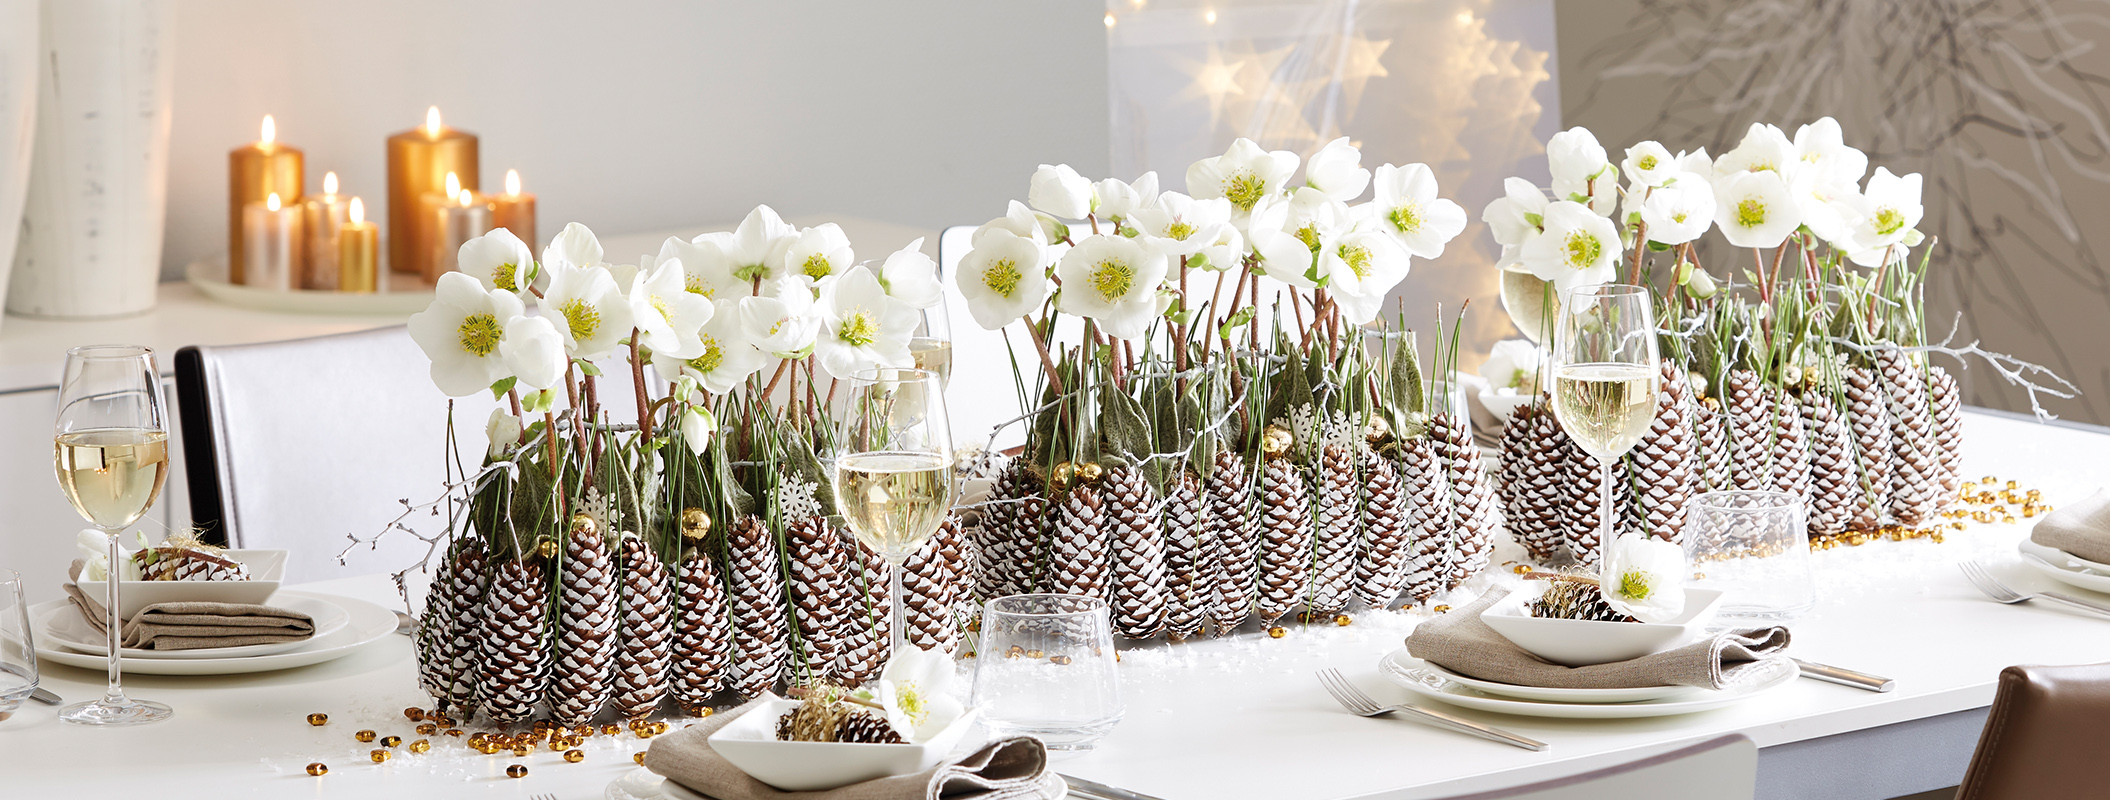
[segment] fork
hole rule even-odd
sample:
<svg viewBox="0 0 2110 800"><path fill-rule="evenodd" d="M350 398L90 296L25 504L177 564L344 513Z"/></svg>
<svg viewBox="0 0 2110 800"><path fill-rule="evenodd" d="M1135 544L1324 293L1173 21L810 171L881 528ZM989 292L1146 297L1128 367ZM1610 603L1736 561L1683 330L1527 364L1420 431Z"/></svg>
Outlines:
<svg viewBox="0 0 2110 800"><path fill-rule="evenodd" d="M554 794L543 793L545 794L538 794L530 796L530 800L558 800Z"/></svg>
<svg viewBox="0 0 2110 800"><path fill-rule="evenodd" d="M1358 716L1371 717L1396 712L1405 714L1425 723L1535 751L1545 751L1549 745L1538 741L1446 713L1411 705L1381 705L1345 679L1335 668L1325 668L1316 673L1325 689L1345 708Z"/></svg>
<svg viewBox="0 0 2110 800"><path fill-rule="evenodd" d="M2039 598L2051 600L2076 608L2110 617L2110 605L2074 597L2053 591L2030 594L2019 593L2000 582L1978 561L1969 561L1960 564L1962 571L1974 586L1995 601L2005 604L2016 604Z"/></svg>

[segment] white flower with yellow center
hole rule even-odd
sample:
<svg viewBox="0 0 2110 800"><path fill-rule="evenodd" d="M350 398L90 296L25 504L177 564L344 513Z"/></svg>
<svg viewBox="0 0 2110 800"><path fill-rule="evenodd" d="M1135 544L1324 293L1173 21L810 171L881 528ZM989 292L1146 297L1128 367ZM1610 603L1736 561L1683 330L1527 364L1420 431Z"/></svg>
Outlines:
<svg viewBox="0 0 2110 800"><path fill-rule="evenodd" d="M604 265L603 250L596 236L584 225L572 221L544 248L541 267L546 275L559 266L583 268ZM544 285L542 277L537 278L538 285Z"/></svg>
<svg viewBox="0 0 2110 800"><path fill-rule="evenodd" d="M1664 179L1663 184L1648 192L1639 209L1649 240L1670 245L1681 244L1695 240L1714 225L1717 202L1712 186L1701 173L1678 171ZM1628 195L1630 209L1636 196Z"/></svg>
<svg viewBox="0 0 2110 800"><path fill-rule="evenodd" d="M1352 145L1347 137L1340 137L1330 142L1313 155L1305 164L1305 185L1320 191L1341 202L1348 202L1360 197L1371 181L1371 171L1360 166L1360 150Z"/></svg>
<svg viewBox="0 0 2110 800"><path fill-rule="evenodd" d="M970 238L970 244L978 246L985 235L995 231L1001 231L1038 241L1045 245L1058 240L1057 230L1060 223L1051 217L1035 212L1019 201L1009 201L1006 215L987 222L977 228Z"/></svg>
<svg viewBox="0 0 2110 800"><path fill-rule="evenodd" d="M523 313L525 307L513 292L486 291L476 278L457 272L441 274L432 303L426 309L408 318L408 332L431 361L430 376L437 387L449 397L463 397L481 392L510 375L500 353L506 322Z"/></svg>
<svg viewBox="0 0 2110 800"><path fill-rule="evenodd" d="M1820 170L1806 169L1797 173L1790 185L1804 227L1821 240L1843 250L1855 248L1855 224L1864 214L1867 207L1858 187L1854 183L1832 181Z"/></svg>
<svg viewBox="0 0 2110 800"><path fill-rule="evenodd" d="M921 251L924 239L919 237L901 249L889 254L875 272L875 276L888 295L915 309L933 308L943 301L943 287L938 278L936 262Z"/></svg>
<svg viewBox="0 0 2110 800"><path fill-rule="evenodd" d="M1135 210L1128 221L1149 244L1171 258L1194 255L1222 238L1222 231L1231 229L1231 205L1225 198L1199 200L1178 192L1161 193L1153 205Z"/></svg>
<svg viewBox="0 0 2110 800"><path fill-rule="evenodd" d="M734 264L725 250L733 235L726 232L700 234L692 242L670 237L663 244L654 262L678 261L682 264L684 290L708 301L734 300L754 294L752 284L734 277Z"/></svg>
<svg viewBox="0 0 2110 800"><path fill-rule="evenodd" d="M1531 341L1524 339L1511 339L1497 342L1492 347L1489 355L1480 368L1480 374L1497 394L1536 396L1538 390L1539 348Z"/></svg>
<svg viewBox="0 0 2110 800"><path fill-rule="evenodd" d="M601 267L578 267L558 263L551 266L551 284L541 303L542 313L550 316L564 342L566 354L573 359L592 359L612 351L620 340L629 336L634 321L629 302L608 270Z"/></svg>
<svg viewBox="0 0 2110 800"><path fill-rule="evenodd" d="M1374 199L1359 210L1381 230L1393 237L1413 256L1432 259L1441 256L1447 243L1464 230L1467 220L1464 210L1455 202L1438 196L1438 184L1432 172L1425 164L1416 163L1403 166L1381 165L1376 172Z"/></svg>
<svg viewBox="0 0 2110 800"><path fill-rule="evenodd" d="M1497 243L1509 247L1519 247L1539 235L1544 225L1543 218L1549 202L1544 192L1524 178L1512 177L1504 181L1505 195L1490 202L1483 211L1483 219Z"/></svg>
<svg viewBox="0 0 2110 800"><path fill-rule="evenodd" d="M671 258L661 261L649 271L641 273L633 282L627 298L639 337L638 344L656 353L666 352L671 357L686 359L697 354L702 346L695 332L714 315L714 306L711 300L701 295L688 292L685 285L686 274L682 262Z"/></svg>
<svg viewBox="0 0 2110 800"><path fill-rule="evenodd" d="M505 334L499 350L506 367L516 378L519 385L536 390L550 389L560 381L568 364L561 335L547 316L514 316L505 324Z"/></svg>
<svg viewBox="0 0 2110 800"><path fill-rule="evenodd" d="M1317 278L1315 274L1316 253L1311 245L1289 227L1290 199L1282 197L1268 197L1255 205L1246 221L1246 238L1253 254L1257 255L1262 273L1287 285L1307 289L1317 288Z"/></svg>
<svg viewBox="0 0 2110 800"><path fill-rule="evenodd" d="M654 352L653 367L662 379L673 381L685 376L694 379L712 394L725 394L741 384L765 366L768 357L753 345L738 321L738 300L720 300L715 303L713 316L697 331L701 349L697 355L684 359L678 359Z"/></svg>
<svg viewBox="0 0 2110 800"><path fill-rule="evenodd" d="M1041 264L1045 249L1039 242L1004 231L997 231L979 241L962 259L957 266L956 284L969 312L980 326L996 331L1030 313L1044 301L1047 289L1045 269Z"/></svg>
<svg viewBox="0 0 2110 800"><path fill-rule="evenodd" d="M878 279L869 269L859 265L822 289L819 305L821 312L821 330L815 341L815 355L824 371L838 379L846 379L858 372L878 366L913 367L909 344L920 318L915 309L901 300L888 296Z"/></svg>
<svg viewBox="0 0 2110 800"><path fill-rule="evenodd" d="M890 724L912 742L923 742L952 724L964 713L965 709L954 688L954 662L942 651L911 646L894 651L883 669L871 698L881 705Z"/></svg>
<svg viewBox="0 0 2110 800"><path fill-rule="evenodd" d="M1082 219L1092 213L1092 184L1068 165L1054 165L1040 164L1030 181L1028 202L1032 208L1063 219Z"/></svg>
<svg viewBox="0 0 2110 800"><path fill-rule="evenodd" d="M1095 320L1103 333L1117 339L1140 339L1158 312L1157 292L1167 272L1166 256L1125 237L1103 235L1086 237L1064 255L1056 269L1062 285L1057 302L1061 311Z"/></svg>
<svg viewBox="0 0 2110 800"><path fill-rule="evenodd" d="M1580 204L1568 201L1556 201L1548 205L1543 216L1544 231L1521 246L1519 256L1524 267L1542 280L1552 281L1561 293L1576 286L1609 282L1615 275L1622 248L1621 240L1611 220L1594 214Z"/></svg>
<svg viewBox="0 0 2110 800"><path fill-rule="evenodd" d="M1842 128L1833 117L1826 117L1800 127L1794 136L1793 148L1806 170L1820 173L1828 183L1858 184L1867 171L1868 158L1862 151L1844 144Z"/></svg>
<svg viewBox="0 0 2110 800"><path fill-rule="evenodd" d="M1628 148L1620 165L1621 172L1633 186L1651 188L1660 186L1680 169L1675 158L1662 144L1652 140L1642 142Z"/></svg>
<svg viewBox="0 0 2110 800"><path fill-rule="evenodd" d="M1878 167L1868 181L1863 195L1866 207L1863 215L1854 227L1853 240L1863 250L1877 250L1901 243L1922 219L1924 212L1922 201L1922 176L1917 173L1900 176L1894 175L1885 167Z"/></svg>
<svg viewBox="0 0 2110 800"><path fill-rule="evenodd" d="M800 358L811 348L821 328L812 292L796 279L787 276L760 296L743 298L739 301L737 316L744 335L761 351L783 358Z"/></svg>
<svg viewBox="0 0 2110 800"><path fill-rule="evenodd" d="M529 294L530 282L534 277L535 265L531 248L506 228L495 228L489 232L465 242L458 251L458 262L460 271L475 278L488 290L501 290L523 295ZM538 285L547 286L546 277Z"/></svg>
<svg viewBox="0 0 2110 800"><path fill-rule="evenodd" d="M1739 172L1774 172L1785 183L1802 169L1803 163L1794 145L1780 129L1769 124L1753 123L1736 147L1717 158L1713 164L1715 180L1718 184Z"/></svg>
<svg viewBox="0 0 2110 800"><path fill-rule="evenodd" d="M1335 236L1324 242L1316 260L1316 271L1327 283L1330 294L1349 323L1359 325L1372 321L1380 311L1387 295L1409 272L1411 256L1394 238L1380 230L1357 230Z"/></svg>
<svg viewBox="0 0 2110 800"><path fill-rule="evenodd" d="M1092 196L1091 203L1095 213L1101 220L1127 224L1137 210L1154 206L1159 195L1159 182L1155 171L1143 173L1133 184L1110 178L1102 180L1092 185Z"/></svg>
<svg viewBox="0 0 2110 800"><path fill-rule="evenodd" d="M1546 148L1554 198L1587 204L1589 210L1602 216L1609 216L1615 209L1618 198L1617 171L1609 161L1605 151L1592 132L1584 128L1576 127L1556 134L1548 141Z"/></svg>
<svg viewBox="0 0 2110 800"><path fill-rule="evenodd" d="M756 207L728 237L720 240L722 250L729 261L734 278L752 284L756 281L766 284L786 273L784 254L797 235L797 229L782 220L767 204Z"/></svg>
<svg viewBox="0 0 2110 800"><path fill-rule="evenodd" d="M1629 531L1621 535L1613 542L1604 555L1599 577L1603 598L1615 609L1646 623L1664 623L1676 618L1683 613L1685 602L1684 583L1690 571L1680 545Z"/></svg>
<svg viewBox="0 0 2110 800"><path fill-rule="evenodd" d="M833 222L802 230L786 248L784 259L787 274L797 278L808 287L813 287L844 272L855 263L854 252L850 242L839 226Z"/></svg>
<svg viewBox="0 0 2110 800"><path fill-rule="evenodd" d="M1735 247L1776 248L1803 223L1801 209L1787 183L1779 172L1769 170L1756 172L1733 172L1713 182L1716 199L1716 222L1725 237Z"/></svg>
<svg viewBox="0 0 2110 800"><path fill-rule="evenodd" d="M1235 223L1242 225L1262 199L1282 193L1287 182L1299 165L1300 158L1290 151L1266 151L1250 139L1240 138L1234 141L1224 155L1201 159L1189 166L1186 177L1188 192L1197 199L1226 198L1233 206Z"/></svg>

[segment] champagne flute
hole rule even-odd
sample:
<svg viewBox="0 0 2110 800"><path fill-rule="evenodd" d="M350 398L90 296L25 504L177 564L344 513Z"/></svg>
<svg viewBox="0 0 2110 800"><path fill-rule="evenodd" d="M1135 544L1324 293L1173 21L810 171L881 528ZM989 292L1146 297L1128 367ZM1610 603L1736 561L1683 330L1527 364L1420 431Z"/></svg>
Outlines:
<svg viewBox="0 0 2110 800"><path fill-rule="evenodd" d="M166 405L154 354L149 348L126 345L96 345L68 350L55 425L55 463L58 481L77 512L107 536L108 552L105 609L108 685L105 697L64 707L59 717L71 723L113 726L143 724L169 719L174 712L166 705L127 698L122 691L120 675L122 555L118 536L152 506L164 484L168 466Z"/></svg>
<svg viewBox="0 0 2110 800"><path fill-rule="evenodd" d="M896 653L905 646L902 574L905 561L934 534L951 508L953 455L941 377L934 372L912 368L882 367L856 372L850 380L847 406L842 413L831 472L836 501L854 535L890 565L891 642Z"/></svg>
<svg viewBox="0 0 2110 800"><path fill-rule="evenodd" d="M1600 464L1600 548L1610 548L1616 536L1612 503L1613 466L1646 434L1654 417L1660 376L1656 325L1653 318L1653 299L1647 287L1615 284L1579 287L1567 295L1554 328L1553 365L1555 415L1562 429Z"/></svg>
<svg viewBox="0 0 2110 800"><path fill-rule="evenodd" d="M937 305L922 310L922 321L910 342L910 351L916 369L937 373L941 388L948 386L953 359L952 338L950 331L947 303L942 293Z"/></svg>

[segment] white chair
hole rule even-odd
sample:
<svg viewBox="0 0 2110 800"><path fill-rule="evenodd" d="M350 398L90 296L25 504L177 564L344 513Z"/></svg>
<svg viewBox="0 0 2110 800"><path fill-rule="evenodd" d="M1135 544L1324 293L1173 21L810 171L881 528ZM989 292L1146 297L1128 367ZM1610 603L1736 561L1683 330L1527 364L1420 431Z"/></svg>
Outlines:
<svg viewBox="0 0 2110 800"><path fill-rule="evenodd" d="M1639 797L1684 800L1751 800L1755 794L1757 749L1752 740L1740 734L1733 734L1628 763L1561 778L1499 790L1447 797L1440 800L1634 800Z"/></svg>

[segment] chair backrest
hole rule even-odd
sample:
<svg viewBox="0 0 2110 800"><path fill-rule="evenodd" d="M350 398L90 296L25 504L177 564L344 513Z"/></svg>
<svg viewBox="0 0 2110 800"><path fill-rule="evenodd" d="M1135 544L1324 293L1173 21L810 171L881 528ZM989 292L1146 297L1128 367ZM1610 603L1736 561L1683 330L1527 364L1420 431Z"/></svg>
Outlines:
<svg viewBox="0 0 2110 800"><path fill-rule="evenodd" d="M1757 748L1751 739L1736 733L1636 761L1566 777L1511 788L1452 797L1442 800L1633 800L1637 798L1677 798L1681 800L1752 800L1756 790Z"/></svg>
<svg viewBox="0 0 2110 800"><path fill-rule="evenodd" d="M1957 794L1957 800L2054 800L2110 796L2099 760L2110 746L2110 663L2072 666L2010 666L2001 672L1995 699L1975 752Z"/></svg>

